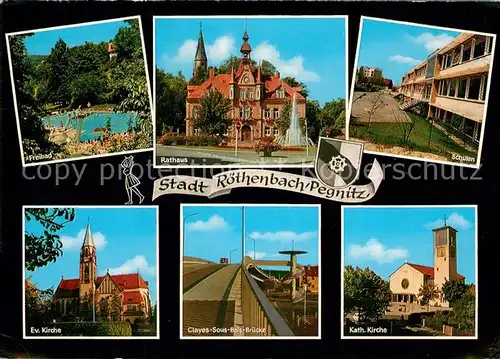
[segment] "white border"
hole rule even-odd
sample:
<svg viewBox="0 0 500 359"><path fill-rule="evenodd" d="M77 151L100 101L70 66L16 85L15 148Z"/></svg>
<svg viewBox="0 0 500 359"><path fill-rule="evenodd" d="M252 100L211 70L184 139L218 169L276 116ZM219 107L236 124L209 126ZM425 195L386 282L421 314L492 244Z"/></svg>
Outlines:
<svg viewBox="0 0 500 359"><path fill-rule="evenodd" d="M23 339L29 340L34 339L64 340L69 339L86 339L121 340L126 339L149 340L160 339L160 306L159 301L160 296L159 259L159 207L155 205L133 206L135 205L115 205L91 206L93 205L66 206L56 205L58 206L42 205L23 205L22 210L22 277L23 281L22 288L22 304L23 308L22 312L23 330ZM26 317L25 294L26 275L25 264L25 208L69 208L78 209L82 208L95 209L106 209L115 208L124 209L128 208L132 209L147 208L154 208L156 212L155 220L156 218L156 336L89 336L85 337L81 336L26 336Z"/></svg>
<svg viewBox="0 0 500 359"><path fill-rule="evenodd" d="M322 316L322 283L321 244L321 204L214 204L207 203L193 204L195 203L185 204L181 203L180 218L180 261L179 300L180 304L179 317L179 334L181 340L238 340L245 339L250 340L254 339L275 340L289 339L308 340L321 340ZM274 207L315 207L318 211L318 265L319 268L318 273L319 277L318 284L319 288L318 295L318 336L184 336L183 333L183 239L183 228L184 208L186 207ZM245 249L243 247L243 257Z"/></svg>
<svg viewBox="0 0 500 359"><path fill-rule="evenodd" d="M477 205L386 205L343 205L341 208L341 275L340 279L341 283L341 293L340 291L341 303L340 321L341 329L341 339L383 340L390 339L415 340L477 340L479 323L478 318L478 304L479 302L478 295L478 224ZM475 283L475 336L386 336L361 336L357 335L349 336L344 335L344 259L345 255L344 240L344 221L346 208L375 208L379 209L386 208L423 208L427 209L434 208L474 208L475 224Z"/></svg>
<svg viewBox="0 0 500 359"><path fill-rule="evenodd" d="M348 77L349 57L348 46L349 41L348 20L348 15L278 15L250 15L246 16L242 15L238 15L230 16L225 15L221 16L153 16L153 69L154 73L153 78L153 92L154 104L156 107L156 20L161 19L246 19L307 19L315 18L318 19L344 19L345 47L345 77L346 81L345 88L345 111L348 112L349 105L348 96L349 92ZM167 165L156 165L156 114L153 119L154 131L153 168L167 168L171 169L176 168L262 168L313 168L314 164L309 165L283 164L274 164L262 165L257 163L248 165L238 163L222 165Z"/></svg>
<svg viewBox="0 0 500 359"><path fill-rule="evenodd" d="M354 92L356 73L358 66L358 60L359 56L364 19L375 21L391 23L405 25L409 25L417 27L437 29L447 31L451 31L471 34L489 36L493 38L491 50L491 62L488 74L488 84L485 95L484 110L481 132L477 155L475 164L469 164L438 160L434 160L429 158L415 157L402 155L398 155L384 152L370 151L365 151L365 153L390 157L408 159L420 161L444 164L461 167L465 167L479 169L481 165L481 156L484 139L484 132L486 123L487 113L493 68L496 43L496 34L493 34L445 27L400 21L365 16L361 16L359 28L357 48L355 59L351 86L350 97L346 118L346 139L349 140L349 129L352 107L352 101Z"/></svg>
<svg viewBox="0 0 500 359"><path fill-rule="evenodd" d="M141 149L96 155L85 156L55 160L44 161L29 163L25 163L24 154L24 150L22 144L22 138L17 103L17 99L10 51L9 36L19 35L29 33L48 31L64 29L76 27L82 27L90 25L137 19L139 22L139 27L141 35L142 50L144 59L145 71L150 108L151 116L154 126L154 118L153 105L147 58L141 19L141 15L82 23L45 28L15 32L5 34L7 49L7 56L9 64L11 83L18 134L22 166L27 167L72 161L73 161L122 155L143 152L152 150L152 148ZM153 139L153 146L154 148L154 137Z"/></svg>

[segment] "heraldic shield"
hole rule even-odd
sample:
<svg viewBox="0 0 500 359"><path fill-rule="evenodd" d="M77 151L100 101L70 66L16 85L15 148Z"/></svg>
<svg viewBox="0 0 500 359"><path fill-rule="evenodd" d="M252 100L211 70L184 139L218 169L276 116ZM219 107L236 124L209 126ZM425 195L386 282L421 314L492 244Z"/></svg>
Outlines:
<svg viewBox="0 0 500 359"><path fill-rule="evenodd" d="M350 185L356 181L359 175L364 145L360 143L341 140L323 137L320 137L315 165L316 177L326 185L333 187L344 187Z"/></svg>

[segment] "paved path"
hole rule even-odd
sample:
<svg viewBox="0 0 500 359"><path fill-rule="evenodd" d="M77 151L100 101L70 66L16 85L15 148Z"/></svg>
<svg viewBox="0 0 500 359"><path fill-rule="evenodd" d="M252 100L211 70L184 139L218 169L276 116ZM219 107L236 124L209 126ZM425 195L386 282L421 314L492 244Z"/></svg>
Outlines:
<svg viewBox="0 0 500 359"><path fill-rule="evenodd" d="M239 263L238 265L228 265L216 272L197 284L183 295L183 300L186 301L202 300L206 301L211 300L219 301L222 300L228 286L235 273L240 267Z"/></svg>
<svg viewBox="0 0 500 359"><path fill-rule="evenodd" d="M302 151L282 151L274 152L271 157L264 157L252 150L239 150L235 158L235 149L206 149L198 147L181 147L157 145L156 148L157 164L173 166L178 165L182 166L191 165L226 165L230 164L253 165L280 165L301 164L310 165L314 163L316 152L314 147L309 147L309 154L306 150Z"/></svg>
<svg viewBox="0 0 500 359"><path fill-rule="evenodd" d="M373 114L370 121L374 123L378 122L382 123L403 122L410 122L410 120L405 112L399 108L397 100L388 92L381 91L379 92L355 92L353 98L352 110L351 115L358 118L362 122L367 122L369 119L369 111L374 108L375 104L381 102L382 104Z"/></svg>

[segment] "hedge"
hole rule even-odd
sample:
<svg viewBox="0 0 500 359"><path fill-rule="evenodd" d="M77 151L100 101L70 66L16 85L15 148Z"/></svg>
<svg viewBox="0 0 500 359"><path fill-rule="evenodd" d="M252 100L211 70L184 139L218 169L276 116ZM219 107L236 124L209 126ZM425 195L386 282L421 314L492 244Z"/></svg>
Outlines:
<svg viewBox="0 0 500 359"><path fill-rule="evenodd" d="M192 146L216 146L220 144L221 140L217 137L204 135L188 136L184 136L163 136L160 140L160 144L167 146L183 145Z"/></svg>
<svg viewBox="0 0 500 359"><path fill-rule="evenodd" d="M94 323L90 322L83 322L81 323L56 323L54 326L61 329L61 336L132 336L132 328L130 322L98 322Z"/></svg>

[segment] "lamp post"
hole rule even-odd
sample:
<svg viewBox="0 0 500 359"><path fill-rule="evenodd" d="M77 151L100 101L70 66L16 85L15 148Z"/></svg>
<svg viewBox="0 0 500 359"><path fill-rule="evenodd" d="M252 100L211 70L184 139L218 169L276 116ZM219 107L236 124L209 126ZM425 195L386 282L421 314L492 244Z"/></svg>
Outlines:
<svg viewBox="0 0 500 359"><path fill-rule="evenodd" d="M253 250L253 259L255 263L256 258L255 249L256 251L255 246L255 238L251 237L248 237L248 238L253 240L253 245L254 243Z"/></svg>
<svg viewBox="0 0 500 359"><path fill-rule="evenodd" d="M186 220L190 217L199 215L199 213L191 213L184 217L183 222L183 257L184 257L185 252L185 234ZM185 259L183 258L183 260Z"/></svg>
<svg viewBox="0 0 500 359"><path fill-rule="evenodd" d="M234 249L230 251L229 262L229 264L231 264L231 260L232 254L233 252L238 250L239 249Z"/></svg>

